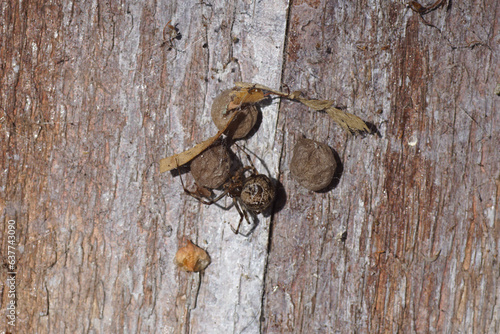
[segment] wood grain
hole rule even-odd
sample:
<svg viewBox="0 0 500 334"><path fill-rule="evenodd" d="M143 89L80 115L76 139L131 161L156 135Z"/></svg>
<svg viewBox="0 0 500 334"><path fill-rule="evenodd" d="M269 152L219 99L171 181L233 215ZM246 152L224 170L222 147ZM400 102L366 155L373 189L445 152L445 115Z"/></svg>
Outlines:
<svg viewBox="0 0 500 334"><path fill-rule="evenodd" d="M499 32L490 24L498 21L498 14L474 11L472 5L454 2L445 10L437 11L423 18L397 3L378 3L373 7L367 3L295 1L291 9L283 81L294 89L303 88L315 96L333 99L377 126L382 137L348 138L336 127L324 124L322 115L304 113L301 107L287 104L280 114L278 127L288 129L280 165L281 181L288 194L285 209L274 216L266 286L262 332L283 332L324 333L343 332L378 333L495 332L499 330L498 303L498 242L499 238L498 183L499 172L498 135L499 117L498 98L492 95L498 73L498 50L492 39ZM291 179L288 167L294 143L300 134L327 143L338 152L344 168L338 187L328 192L316 194L303 190ZM481 40L481 47L466 47L472 39ZM344 242L335 237L343 232L348 232ZM471 34L474 29L483 33Z"/></svg>
<svg viewBox="0 0 500 334"><path fill-rule="evenodd" d="M421 17L401 2L365 1L174 1L70 2L62 1L42 2L13 1L2 3L0 56L1 164L0 194L2 267L0 288L2 312L8 306L8 221L16 221L16 324L9 326L7 317L0 317L0 331L26 333L92 332L97 333L286 333L466 332L495 333L500 331L499 283L500 197L500 116L495 88L499 82L498 5L494 0L449 3ZM239 81L259 83L280 90L301 90L310 98L333 100L376 127L381 135L349 136L323 113L314 112L295 102L274 100L262 109L262 121L256 134L239 143L255 154L250 157L258 170L280 181L280 195L272 214L258 215L258 224L248 237L232 234L229 225L239 222L237 210L203 205L183 193L178 174L159 173L159 160L187 149L217 133L210 119L210 106L215 95ZM327 192L307 192L292 179L288 168L296 139L302 136L329 144L344 167L339 179ZM212 262L202 275L178 271L172 258L187 238L209 252ZM188 172L182 176L189 186L194 185ZM245 165L248 158L236 149ZM231 205L230 197L220 204Z"/></svg>

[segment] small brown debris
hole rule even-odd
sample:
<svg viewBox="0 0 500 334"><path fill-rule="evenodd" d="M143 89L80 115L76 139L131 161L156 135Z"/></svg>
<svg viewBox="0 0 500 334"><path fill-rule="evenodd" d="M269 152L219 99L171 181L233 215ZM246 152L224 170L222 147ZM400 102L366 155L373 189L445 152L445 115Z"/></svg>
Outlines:
<svg viewBox="0 0 500 334"><path fill-rule="evenodd" d="M209 256L206 251L195 245L189 240L187 240L187 245L183 247L178 250L175 256L174 263L181 269L185 271L194 272L198 272L203 270L210 264L211 260Z"/></svg>
<svg viewBox="0 0 500 334"><path fill-rule="evenodd" d="M290 165L290 171L293 177L299 184L308 189L314 191L318 191L324 189L332 182L337 165L332 149L328 145L312 140L304 138L300 138L294 148L293 155Z"/></svg>
<svg viewBox="0 0 500 334"><path fill-rule="evenodd" d="M230 174L231 161L229 153L224 144L220 143L209 148L192 160L191 165L191 173L197 184L199 186L212 189L218 188L229 178Z"/></svg>
<svg viewBox="0 0 500 334"><path fill-rule="evenodd" d="M227 125L229 120L233 114L238 110L236 105L231 105L236 98L238 104L242 107L235 119L234 124L234 129L229 128L229 132L231 132L234 139L239 139L248 135L248 134L256 124L258 117L258 110L255 105L242 105L243 100L246 102L243 97L234 96L235 92L230 89L229 90L225 90L216 97L213 102L211 112L212 120L219 130L224 129Z"/></svg>

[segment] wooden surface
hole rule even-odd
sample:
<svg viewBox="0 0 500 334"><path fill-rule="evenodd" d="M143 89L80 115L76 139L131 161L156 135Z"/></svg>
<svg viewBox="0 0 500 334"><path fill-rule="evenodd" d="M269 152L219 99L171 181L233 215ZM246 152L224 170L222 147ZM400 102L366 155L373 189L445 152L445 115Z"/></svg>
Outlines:
<svg viewBox="0 0 500 334"><path fill-rule="evenodd" d="M190 2L185 1L97 2L2 2L0 55L1 165L0 193L2 262L0 291L2 313L9 303L8 224L15 221L16 321L12 327L5 316L0 317L0 332L37 333L354 333L500 332L499 254L500 250L500 97L493 93L500 79L498 1L450 1L422 17L399 1L212 1ZM258 215L259 223L248 237L233 234L229 227L240 219L236 210L203 205L183 193L178 175L160 174L158 160L188 148L218 132L209 117L212 98L237 81L257 82L277 89L286 84L292 90L302 90L311 98L331 99L376 126L381 136L351 137L325 116L295 103L277 100L262 109L262 121L257 132L241 144L251 150L256 168L281 182L280 196L271 215ZM288 168L296 139L301 135L329 144L337 153L344 169L336 186L316 194L302 188L292 180ZM202 275L180 272L173 263L174 254L187 238L208 251L213 262ZM182 36L178 40L169 25L175 25ZM183 178L192 186L189 173Z"/></svg>

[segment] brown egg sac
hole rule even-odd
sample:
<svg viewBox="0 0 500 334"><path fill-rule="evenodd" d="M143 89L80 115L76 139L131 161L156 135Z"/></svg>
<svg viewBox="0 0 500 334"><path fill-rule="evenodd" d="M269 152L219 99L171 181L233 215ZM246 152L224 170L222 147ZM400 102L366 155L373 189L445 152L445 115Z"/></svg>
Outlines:
<svg viewBox="0 0 500 334"><path fill-rule="evenodd" d="M185 271L194 272L198 272L203 270L210 264L211 260L209 256L206 251L195 245L189 240L187 240L187 245L183 247L178 250L175 256L174 263L181 269Z"/></svg>
<svg viewBox="0 0 500 334"><path fill-rule="evenodd" d="M202 187L213 189L220 187L228 178L230 175L231 160L230 155L226 147L222 144L218 144L207 149L192 160L190 169L196 184Z"/></svg>
<svg viewBox="0 0 500 334"><path fill-rule="evenodd" d="M302 186L313 191L318 191L323 189L329 185L333 179L337 165L332 149L326 144L304 138L300 138L294 148L293 155L290 165L290 171L294 179Z"/></svg>
<svg viewBox="0 0 500 334"><path fill-rule="evenodd" d="M233 90L229 89L220 93L213 101L211 112L212 120L219 130L223 130L234 112L240 110L239 108L228 112L227 107L233 99L232 94ZM258 117L258 109L252 104L241 109L240 113L240 115L237 115L233 121L235 128L229 127L229 131L234 139L239 139L248 135L248 134L256 124Z"/></svg>

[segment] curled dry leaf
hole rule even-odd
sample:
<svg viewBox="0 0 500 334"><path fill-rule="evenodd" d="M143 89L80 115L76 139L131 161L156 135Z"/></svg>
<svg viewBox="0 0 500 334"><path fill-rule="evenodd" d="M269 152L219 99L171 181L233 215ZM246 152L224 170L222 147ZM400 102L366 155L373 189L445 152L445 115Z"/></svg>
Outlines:
<svg viewBox="0 0 500 334"><path fill-rule="evenodd" d="M308 100L300 97L296 100L317 111L324 111L338 124L345 130L351 133L371 133L371 132L366 123L362 119L357 116L337 108L333 107L334 102L326 100Z"/></svg>
<svg viewBox="0 0 500 334"><path fill-rule="evenodd" d="M232 90L230 95L232 99L231 100L227 107L228 110L239 108L246 104L255 104L265 99L267 96L262 89L253 87L249 88L241 88Z"/></svg>
<svg viewBox="0 0 500 334"><path fill-rule="evenodd" d="M206 251L195 245L189 240L187 240L187 245L180 248L177 252L175 256L174 263L181 269L185 271L194 272L198 272L203 270L210 264L211 260L209 256Z"/></svg>
<svg viewBox="0 0 500 334"><path fill-rule="evenodd" d="M300 91L296 91L289 94L280 91L274 90L268 87L258 84L240 82L234 84L241 89L251 90L252 89L259 89L266 95L273 94L290 100L297 101L316 111L324 111L338 124L345 130L351 133L371 133L371 131L365 122L357 116L334 107L335 102L330 100L321 100L307 99L302 97L302 93Z"/></svg>
<svg viewBox="0 0 500 334"><path fill-rule="evenodd" d="M288 94L285 93L268 87L260 84L241 82L236 82L235 85L236 88L247 89L259 89L263 91L267 92L280 96L284 97L288 97Z"/></svg>

